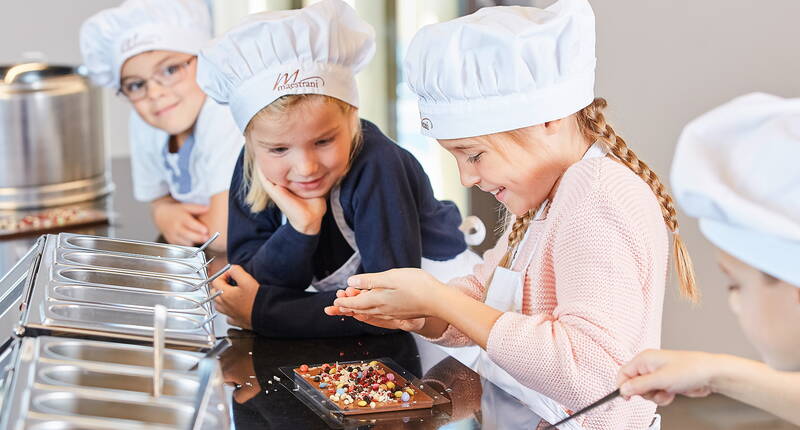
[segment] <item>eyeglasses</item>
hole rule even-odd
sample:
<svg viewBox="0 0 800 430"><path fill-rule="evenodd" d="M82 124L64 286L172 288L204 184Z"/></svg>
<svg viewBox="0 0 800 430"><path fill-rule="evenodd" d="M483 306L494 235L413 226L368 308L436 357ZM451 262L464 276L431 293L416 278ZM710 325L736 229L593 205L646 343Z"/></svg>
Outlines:
<svg viewBox="0 0 800 430"><path fill-rule="evenodd" d="M157 71L150 77L146 79L131 78L123 81L120 88L117 93L125 95L130 101L135 102L146 98L148 91L148 83L151 79L163 87L169 87L174 85L182 80L186 77L187 68L196 57L191 57L189 60L165 65Z"/></svg>

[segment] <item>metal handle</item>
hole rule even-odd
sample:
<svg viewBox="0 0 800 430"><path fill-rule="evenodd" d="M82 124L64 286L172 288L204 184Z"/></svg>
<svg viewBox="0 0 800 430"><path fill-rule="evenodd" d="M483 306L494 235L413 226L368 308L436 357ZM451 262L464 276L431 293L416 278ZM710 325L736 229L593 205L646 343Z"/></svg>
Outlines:
<svg viewBox="0 0 800 430"><path fill-rule="evenodd" d="M196 250L194 252L191 257L195 256L199 253L203 251L222 234L219 232L217 232Z"/></svg>
<svg viewBox="0 0 800 430"><path fill-rule="evenodd" d="M165 331L167 315L167 309L162 305L156 305L154 312L154 344L153 387L153 397L157 398L161 397L163 380L162 376L164 357Z"/></svg>
<svg viewBox="0 0 800 430"><path fill-rule="evenodd" d="M216 367L216 361L211 358L202 358L198 364L200 377L199 380L198 391L194 403L194 410L192 418L189 423L188 430L197 430L201 429L206 411L211 397L212 377Z"/></svg>
<svg viewBox="0 0 800 430"><path fill-rule="evenodd" d="M197 288L201 288L205 285L209 284L229 270L231 268L231 264L226 264L224 267L210 277L196 285Z"/></svg>
<svg viewBox="0 0 800 430"><path fill-rule="evenodd" d="M202 271L207 267L209 266L211 262L213 262L216 258L216 256L212 256L212 258L208 260L208 261L195 271L195 273L198 273Z"/></svg>
<svg viewBox="0 0 800 430"><path fill-rule="evenodd" d="M198 306L202 306L209 302L213 300L224 292L223 290L218 290L218 291L200 302L199 302Z"/></svg>
<svg viewBox="0 0 800 430"><path fill-rule="evenodd" d="M545 430L557 430L557 426L561 425L603 404L615 398L620 395L620 389L616 389L616 390L608 394L602 398L583 408L575 412L571 415L555 423L545 427Z"/></svg>

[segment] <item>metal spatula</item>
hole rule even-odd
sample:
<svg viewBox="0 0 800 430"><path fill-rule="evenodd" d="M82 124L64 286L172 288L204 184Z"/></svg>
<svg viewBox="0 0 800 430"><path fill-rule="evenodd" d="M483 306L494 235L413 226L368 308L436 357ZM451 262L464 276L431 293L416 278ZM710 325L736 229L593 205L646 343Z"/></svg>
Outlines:
<svg viewBox="0 0 800 430"><path fill-rule="evenodd" d="M557 426L561 425L611 400L615 398L620 395L620 391L621 390L617 389L600 399L585 407L574 413L568 417L556 423L552 424L545 428L545 430L553 430L557 429Z"/></svg>

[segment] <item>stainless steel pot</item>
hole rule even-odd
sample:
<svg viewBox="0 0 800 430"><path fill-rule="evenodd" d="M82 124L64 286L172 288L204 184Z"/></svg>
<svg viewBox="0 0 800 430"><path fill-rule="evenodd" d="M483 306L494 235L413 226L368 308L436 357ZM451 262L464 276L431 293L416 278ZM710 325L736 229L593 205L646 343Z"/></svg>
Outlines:
<svg viewBox="0 0 800 430"><path fill-rule="evenodd" d="M42 63L26 63L10 66L0 66L0 209L12 210L62 205L95 199L109 193L113 188L110 178L110 160L103 141L102 114L99 90L91 86L86 77L73 67L49 65Z"/></svg>

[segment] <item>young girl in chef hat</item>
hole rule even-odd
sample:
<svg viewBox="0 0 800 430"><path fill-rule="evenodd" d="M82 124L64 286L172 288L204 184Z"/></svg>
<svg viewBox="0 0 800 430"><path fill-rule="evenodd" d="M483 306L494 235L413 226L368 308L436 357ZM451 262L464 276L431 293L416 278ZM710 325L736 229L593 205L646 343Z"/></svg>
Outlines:
<svg viewBox="0 0 800 430"><path fill-rule="evenodd" d="M787 99L765 94L750 94L736 99L707 113L689 124L681 135L672 167L672 182L678 201L688 214L698 218L701 231L718 249L717 261L730 281L729 303L746 335L761 354L765 363L719 354L676 351L646 351L624 366L620 373L621 393L626 397L641 395L662 405L670 403L676 394L698 397L717 392L766 410L795 424L800 424L800 278L800 169L796 166L800 155L800 99Z"/></svg>
<svg viewBox="0 0 800 430"><path fill-rule="evenodd" d="M326 312L352 316L375 325L413 330L445 346L477 344L486 351L478 367L483 376L519 395L544 421L554 423L614 390L617 370L638 352L658 347L671 234L681 291L690 298L696 298L691 265L680 238L674 205L655 173L631 151L604 117L605 99L594 98L595 38L593 11L586 0L561 0L548 8L516 7L484 8L471 15L425 27L413 38L406 61L407 80L419 99L422 133L436 139L456 157L463 185L492 193L516 218L473 275L456 280L448 287L420 270L403 269L351 277L348 288ZM645 429L653 422L656 405L642 398L627 403L616 401L560 427L594 429Z"/></svg>
<svg viewBox="0 0 800 430"><path fill-rule="evenodd" d="M154 222L168 242L181 245L192 245L205 242L215 232L225 232L227 224L227 195L234 164L244 140L228 109L207 98L195 80L196 56L202 46L210 41L211 25L207 5L201 0L128 0L119 6L101 11L84 22L80 34L80 44L85 64L94 83L115 89L129 100L134 110L130 117L129 135L135 199L151 203ZM225 241L223 237L211 245L213 250L224 251Z"/></svg>
<svg viewBox="0 0 800 430"><path fill-rule="evenodd" d="M213 286L225 292L217 300L218 309L229 316L233 323L272 336L332 336L376 332L376 328L350 319L326 316L322 311L352 274L401 267L430 267L447 274L469 272L480 259L468 250L460 229L461 218L455 204L435 200L427 175L413 156L386 137L375 125L358 117L359 97L354 76L370 61L375 51L374 29L342 0L328 0L297 10L255 14L208 47L200 55L198 79L204 90L219 102L228 104L247 141L236 166L231 187L228 249L230 262L237 264L230 273L238 286L232 287L226 279L219 279ZM304 291L311 285L317 292Z"/></svg>

